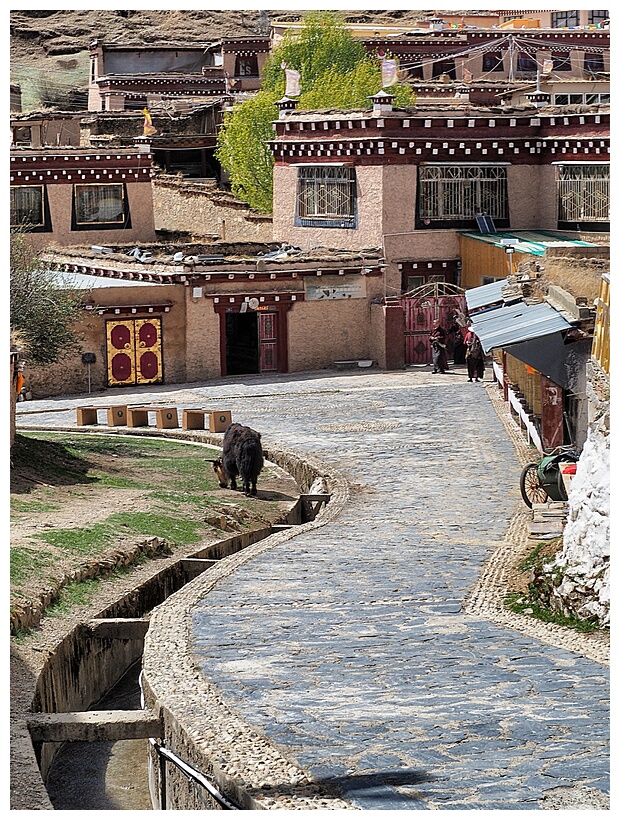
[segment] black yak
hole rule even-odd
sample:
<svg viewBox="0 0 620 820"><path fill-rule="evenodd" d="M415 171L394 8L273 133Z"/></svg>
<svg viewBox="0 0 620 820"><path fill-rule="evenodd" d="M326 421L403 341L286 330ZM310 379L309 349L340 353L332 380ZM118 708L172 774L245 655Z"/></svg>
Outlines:
<svg viewBox="0 0 620 820"><path fill-rule="evenodd" d="M240 476L245 494L255 496L257 492L256 485L258 476L263 467L264 463L260 433L246 426L236 423L232 423L227 427L224 435L222 457L212 461L214 471L217 475L220 487L227 488L229 480L232 491L237 489L236 478Z"/></svg>

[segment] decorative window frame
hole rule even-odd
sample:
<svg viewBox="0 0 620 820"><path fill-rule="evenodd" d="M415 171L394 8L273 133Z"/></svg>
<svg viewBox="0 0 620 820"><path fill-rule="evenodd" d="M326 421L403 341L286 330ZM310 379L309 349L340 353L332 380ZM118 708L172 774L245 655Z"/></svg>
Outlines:
<svg viewBox="0 0 620 820"><path fill-rule="evenodd" d="M470 229L476 226L475 218L477 213L485 213L491 216L496 227L509 227L508 187L507 168L510 163L421 163L418 167L416 229L447 228L451 227Z"/></svg>
<svg viewBox="0 0 620 820"><path fill-rule="evenodd" d="M296 166L298 170L297 179L296 205L294 225L300 227L357 229L357 190L356 169L352 166L341 163L323 163L321 164L300 164ZM336 199L341 198L341 211L320 208L320 199L334 201L334 193ZM325 185L332 185L331 196L329 187L322 190Z"/></svg>
<svg viewBox="0 0 620 820"><path fill-rule="evenodd" d="M582 162L557 162L556 167L556 179L558 215L557 219L558 229L579 229L579 226L587 226L592 230L609 231L610 219L609 213L610 205L610 164L605 162L594 163Z"/></svg>

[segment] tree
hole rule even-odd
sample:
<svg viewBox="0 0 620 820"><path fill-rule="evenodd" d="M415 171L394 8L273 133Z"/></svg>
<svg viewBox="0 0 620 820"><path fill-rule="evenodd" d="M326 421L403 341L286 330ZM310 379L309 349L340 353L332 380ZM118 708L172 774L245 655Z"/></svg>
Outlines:
<svg viewBox="0 0 620 820"><path fill-rule="evenodd" d="M299 72L301 91L298 108L303 111L328 108L351 109L369 107L369 99L382 88L381 67L379 58L368 55L362 43L354 39L339 12L312 11L303 15L301 32L297 35L287 32L281 44L272 52L263 70L262 89L256 96L236 105L226 115L218 136L217 157L230 178L232 192L258 210L269 214L272 210L274 159L267 142L273 138L272 123L279 118L275 102L284 95L286 87L285 67ZM396 105L403 106L414 103L414 96L408 84L398 83L390 87Z"/></svg>
<svg viewBox="0 0 620 820"><path fill-rule="evenodd" d="M45 270L22 229L11 232L10 243L10 323L11 337L17 341L32 364L47 365L55 363L66 353L80 349L80 342L75 326L81 315L82 310L80 296L57 280Z"/></svg>
<svg viewBox="0 0 620 820"><path fill-rule="evenodd" d="M245 102L234 105L233 109L225 114L223 124L219 132L216 156L222 166L229 174L233 194L263 213L270 213L272 209L272 179L274 159L267 142L273 137L272 123L278 118L278 111L274 104L278 97L273 92L261 91Z"/></svg>

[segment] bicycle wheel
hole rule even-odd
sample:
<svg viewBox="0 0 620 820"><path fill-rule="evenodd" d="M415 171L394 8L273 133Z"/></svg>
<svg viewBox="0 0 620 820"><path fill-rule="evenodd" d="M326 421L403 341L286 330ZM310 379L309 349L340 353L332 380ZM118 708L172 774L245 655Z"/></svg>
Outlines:
<svg viewBox="0 0 620 820"><path fill-rule="evenodd" d="M529 463L523 469L520 478L520 488L523 500L530 509L534 503L538 504L545 503L548 498L548 494L541 485L538 473L538 463Z"/></svg>

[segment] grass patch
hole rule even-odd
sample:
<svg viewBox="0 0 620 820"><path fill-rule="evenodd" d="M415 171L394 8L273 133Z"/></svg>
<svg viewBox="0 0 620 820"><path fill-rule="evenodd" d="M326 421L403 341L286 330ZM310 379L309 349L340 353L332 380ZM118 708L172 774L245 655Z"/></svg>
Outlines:
<svg viewBox="0 0 620 820"><path fill-rule="evenodd" d="M554 578L544 571L543 565L549 563L562 546L562 538L558 537L544 542L539 542L517 565L517 570L523 574L527 573L531 579L527 586L527 592L517 592L509 593L504 599L504 604L509 610L518 614L525 614L546 623L553 623L571 628L583 633L595 631L599 628L596 619L584 619L574 614L566 614L553 606L552 588L554 584Z"/></svg>
<svg viewBox="0 0 620 820"><path fill-rule="evenodd" d="M598 625L595 621L585 620L573 615L567 616L560 612L549 608L541 604L530 595L525 595L521 593L512 593L505 597L505 604L508 609L516 613L529 615L546 623L553 623L571 628L583 633L589 633L598 630Z"/></svg>
<svg viewBox="0 0 620 820"><path fill-rule="evenodd" d="M55 502L48 502L32 499L25 500L14 498L10 499L10 512L15 514L54 511L59 509L60 505Z"/></svg>
<svg viewBox="0 0 620 820"><path fill-rule="evenodd" d="M47 543L66 552L81 555L92 555L105 549L111 541L122 535L135 535L154 536L178 545L185 545L198 542L201 538L201 531L204 527L203 523L158 513L140 512L136 513L115 513L104 521L87 528L68 528L49 531L33 536Z"/></svg>
<svg viewBox="0 0 620 820"><path fill-rule="evenodd" d="M46 616L56 617L68 614L74 606L83 606L89 603L100 588L101 584L101 580L97 579L87 579L79 582L71 582L62 588L57 599L46 611Z"/></svg>
<svg viewBox="0 0 620 820"><path fill-rule="evenodd" d="M53 559L52 555L45 551L24 547L18 547L10 549L10 576L11 584L18 585L22 583L34 573L39 574L42 569L48 568Z"/></svg>

